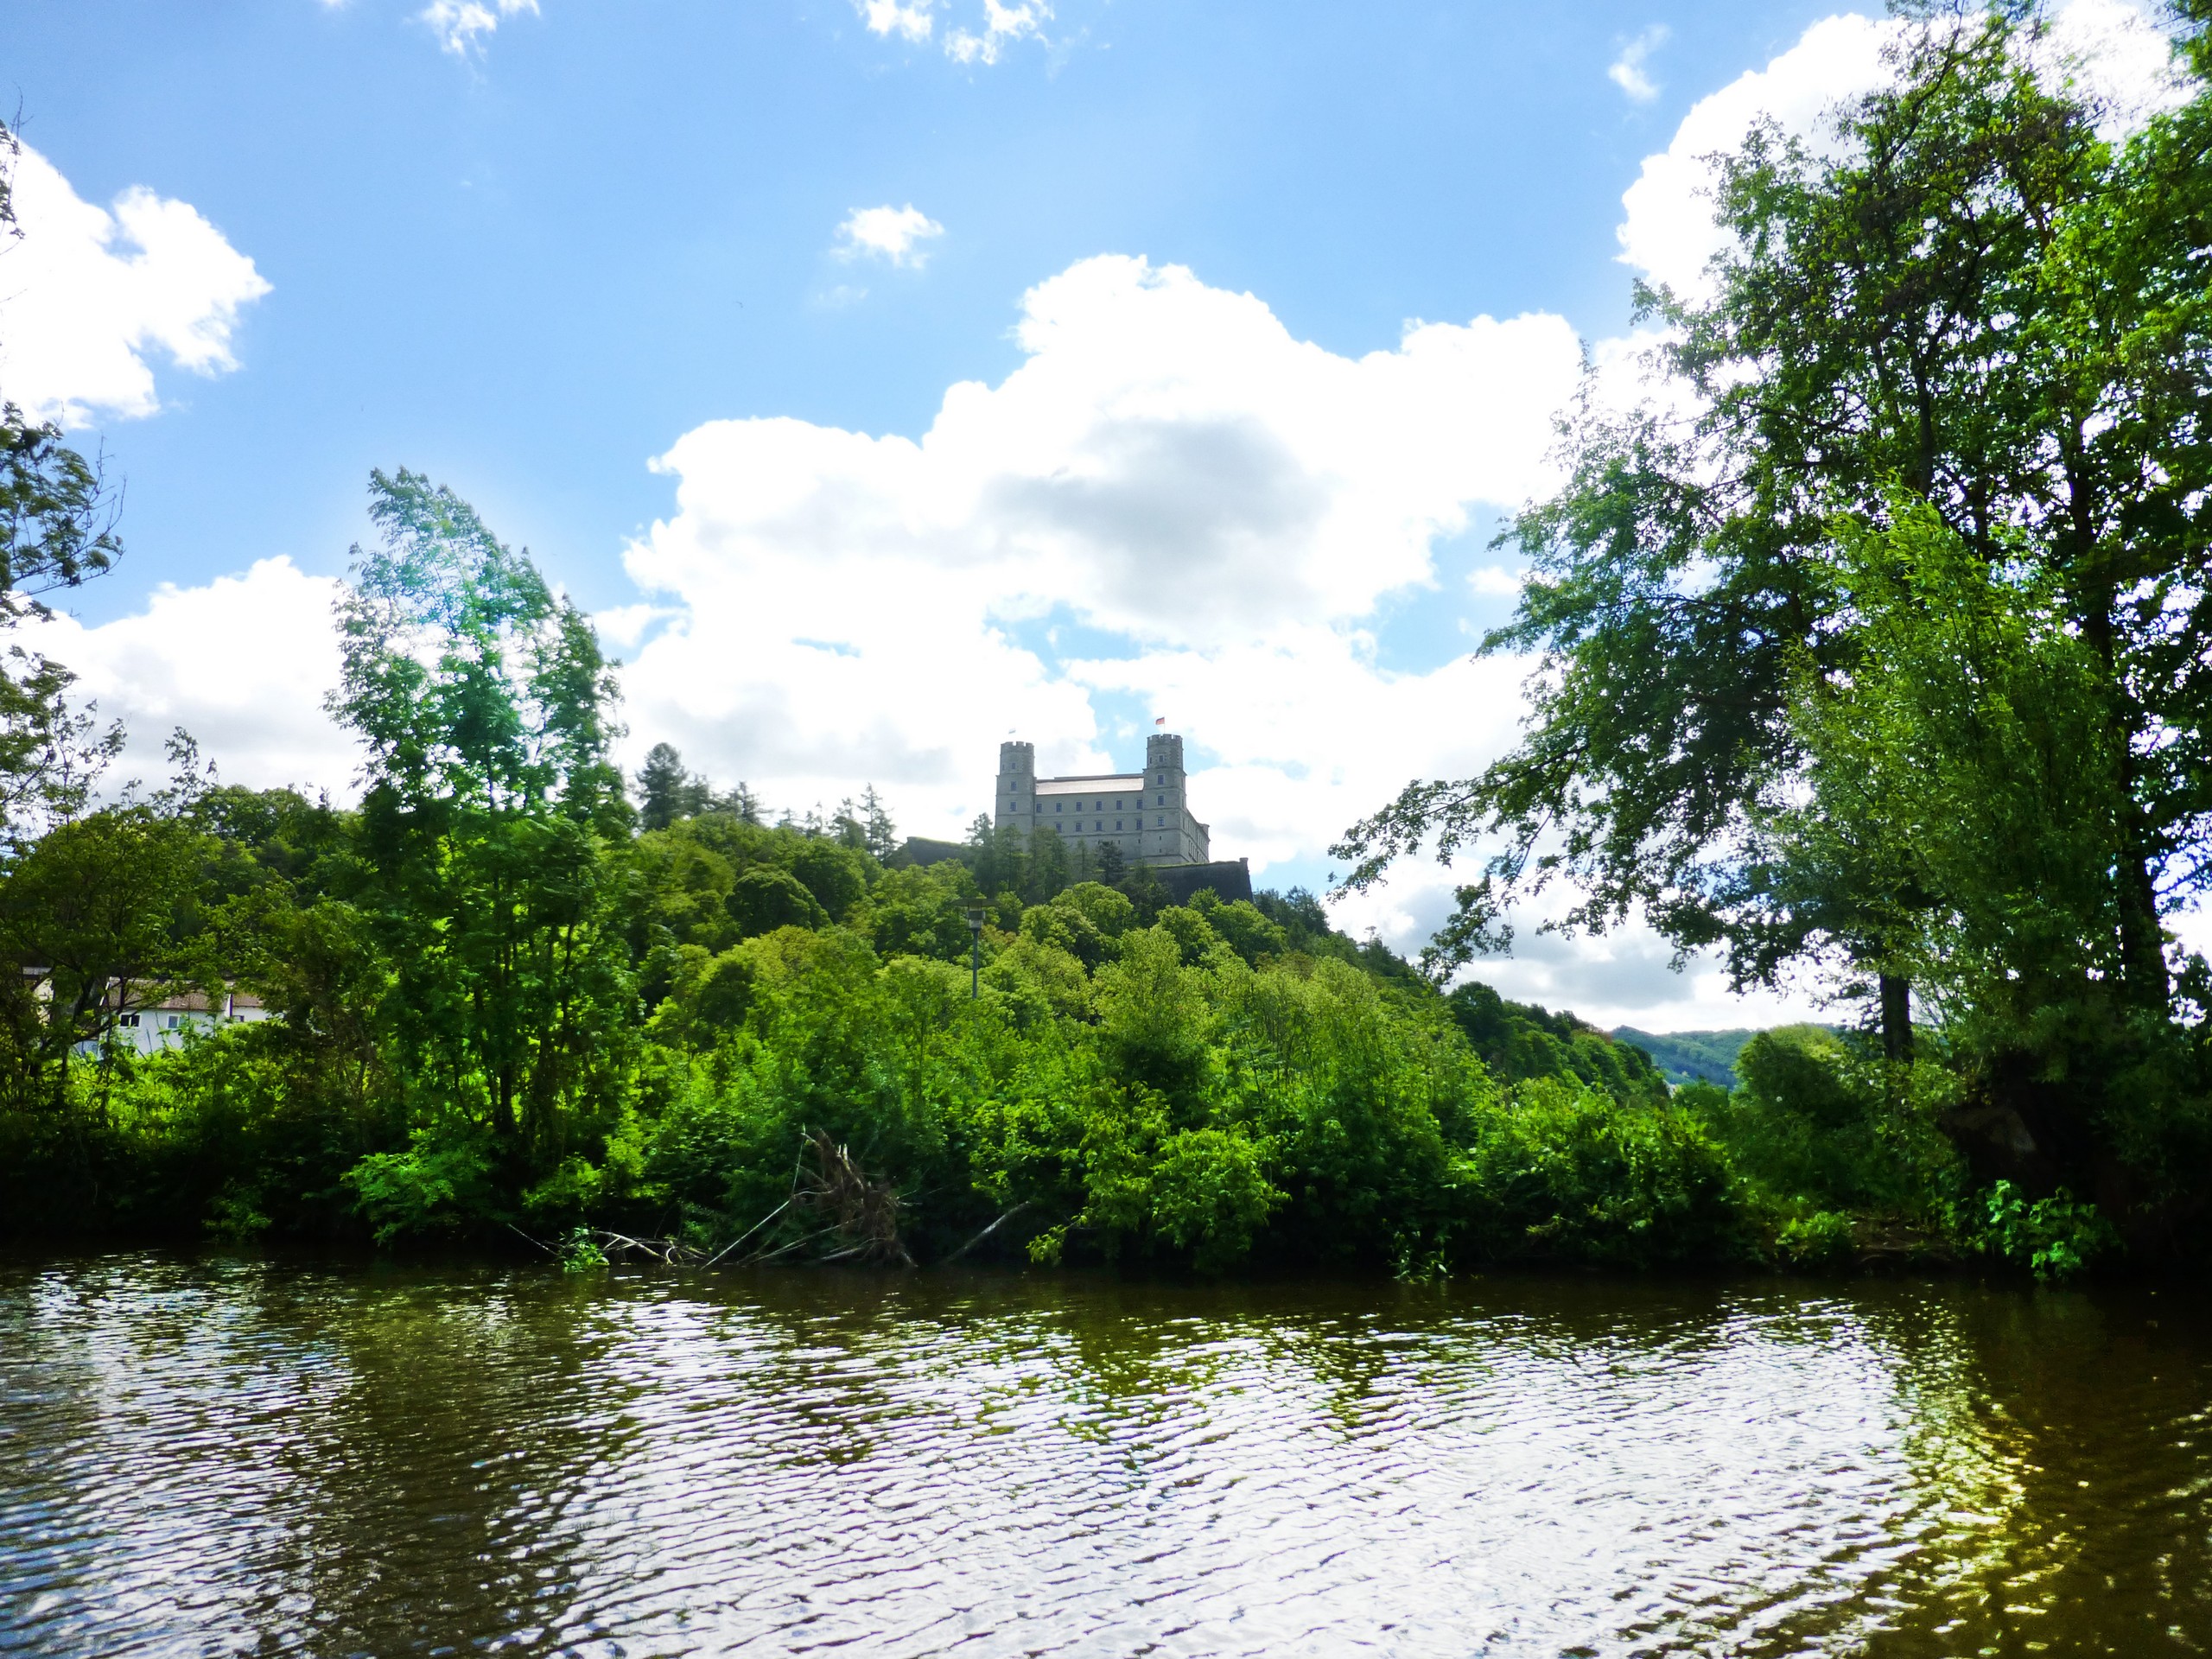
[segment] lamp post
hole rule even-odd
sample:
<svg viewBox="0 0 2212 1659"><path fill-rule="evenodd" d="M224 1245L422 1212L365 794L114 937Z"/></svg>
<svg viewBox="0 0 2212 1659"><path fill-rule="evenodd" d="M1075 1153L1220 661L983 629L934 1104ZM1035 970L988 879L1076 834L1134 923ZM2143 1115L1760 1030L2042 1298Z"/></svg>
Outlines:
<svg viewBox="0 0 2212 1659"><path fill-rule="evenodd" d="M980 941L986 912L982 906L970 906L965 911L966 918L971 931L971 1001L978 998L980 963Z"/></svg>

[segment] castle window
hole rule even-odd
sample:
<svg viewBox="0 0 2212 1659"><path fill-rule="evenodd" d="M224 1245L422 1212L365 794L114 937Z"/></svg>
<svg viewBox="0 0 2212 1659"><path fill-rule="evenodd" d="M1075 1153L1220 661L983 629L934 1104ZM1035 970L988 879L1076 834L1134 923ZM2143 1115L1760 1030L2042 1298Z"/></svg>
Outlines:
<svg viewBox="0 0 2212 1659"><path fill-rule="evenodd" d="M1064 804L1058 803L1055 803L1055 813L1060 812L1064 810Z"/></svg>
<svg viewBox="0 0 2212 1659"><path fill-rule="evenodd" d="M1157 828L1164 828L1165 821L1164 817L1155 818L1155 823Z"/></svg>
<svg viewBox="0 0 2212 1659"><path fill-rule="evenodd" d="M1116 828L1117 832L1121 831L1124 826L1122 820L1116 819Z"/></svg>

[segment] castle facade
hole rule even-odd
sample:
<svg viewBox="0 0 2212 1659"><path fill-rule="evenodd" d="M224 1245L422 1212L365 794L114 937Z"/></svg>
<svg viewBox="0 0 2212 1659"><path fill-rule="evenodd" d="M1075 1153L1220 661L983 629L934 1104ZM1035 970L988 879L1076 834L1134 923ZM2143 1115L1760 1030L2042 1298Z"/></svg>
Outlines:
<svg viewBox="0 0 2212 1659"><path fill-rule="evenodd" d="M1038 779L1034 772L1034 746L1027 741L1002 742L994 817L995 827L1019 830L1026 841L1039 828L1050 824L1071 849L1086 846L1094 859L1109 843L1118 847L1128 863L1156 866L1202 865L1210 861L1210 827L1196 819L1187 804L1182 741L1179 735L1160 734L1148 737L1145 772Z"/></svg>

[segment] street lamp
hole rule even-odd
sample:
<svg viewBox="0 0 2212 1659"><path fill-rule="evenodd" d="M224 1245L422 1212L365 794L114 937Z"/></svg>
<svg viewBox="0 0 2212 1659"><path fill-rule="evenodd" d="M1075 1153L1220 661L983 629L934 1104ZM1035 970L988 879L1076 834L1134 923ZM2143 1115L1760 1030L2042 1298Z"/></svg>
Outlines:
<svg viewBox="0 0 2212 1659"><path fill-rule="evenodd" d="M980 943L986 912L982 906L970 906L965 912L966 920L971 931L971 1001L977 999L980 967Z"/></svg>

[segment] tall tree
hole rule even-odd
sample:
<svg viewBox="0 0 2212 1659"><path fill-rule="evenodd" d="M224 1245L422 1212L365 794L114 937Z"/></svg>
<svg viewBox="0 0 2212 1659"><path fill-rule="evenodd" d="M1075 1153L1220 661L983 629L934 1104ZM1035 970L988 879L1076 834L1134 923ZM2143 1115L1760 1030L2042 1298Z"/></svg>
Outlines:
<svg viewBox="0 0 2212 1659"><path fill-rule="evenodd" d="M359 904L368 915L397 981L387 1006L401 1065L425 1111L455 1106L485 1122L512 1150L539 1163L561 1153L569 1128L563 1109L594 1103L607 1087L632 1007L626 949L613 924L604 848L629 829L620 775L607 759L614 685L586 617L549 589L526 555L506 549L459 497L406 470L371 475L371 513L383 540L373 552L354 549L353 583L339 607L344 666L330 709L366 746Z"/></svg>
<svg viewBox="0 0 2212 1659"><path fill-rule="evenodd" d="M2045 596L2094 670L2083 689L2102 739L2076 758L2094 791L2106 902L2078 914L2109 937L2082 959L2108 960L2120 1019L2164 1020L2170 993L2160 916L2202 885L2212 846L2204 716L2212 630L2204 565L2212 535L2212 309L2202 276L2212 245L2205 92L2115 146L2099 135L2107 111L2054 75L2033 10L1923 14L1893 48L1891 84L1847 106L1820 151L1762 126L1720 168L1717 216L1730 235L1706 298L1640 288L1639 313L1669 332L1659 361L1695 415L1683 421L1652 407L1620 417L1588 399L1567 429L1568 485L1506 532L1535 571L1515 620L1484 644L1538 657L1526 739L1477 779L1415 784L1341 844L1357 887L1425 841L1447 857L1481 843L1495 850L1437 944L1436 967L1502 941L1506 904L1561 875L1581 889L1566 925L1602 930L1639 911L1683 950L1723 944L1738 983L1768 982L1806 956L1835 961L1873 991L1892 1056L1910 1052L1908 982L1930 917L1955 916L1970 894L1928 889L1934 867L1909 855L1908 790L1890 796L1816 760L1821 722L1800 717L1806 699L1843 698L1898 642L1891 597L1846 543L1897 559L1938 543L1886 540L1904 521L1922 522L1990 571L2026 570L2009 588ZM1857 841L1806 836L1802 804L1824 788L1833 824L1857 823ZM2207 8L2191 0L2183 47L2202 62Z"/></svg>
<svg viewBox="0 0 2212 1659"><path fill-rule="evenodd" d="M712 799L711 789L703 778L696 777L686 769L677 749L663 741L653 746L637 776L639 827L646 830L661 830L706 810Z"/></svg>
<svg viewBox="0 0 2212 1659"><path fill-rule="evenodd" d="M865 787L861 803L861 818L866 850L880 861L887 860L898 847L896 826L882 798L871 783Z"/></svg>

